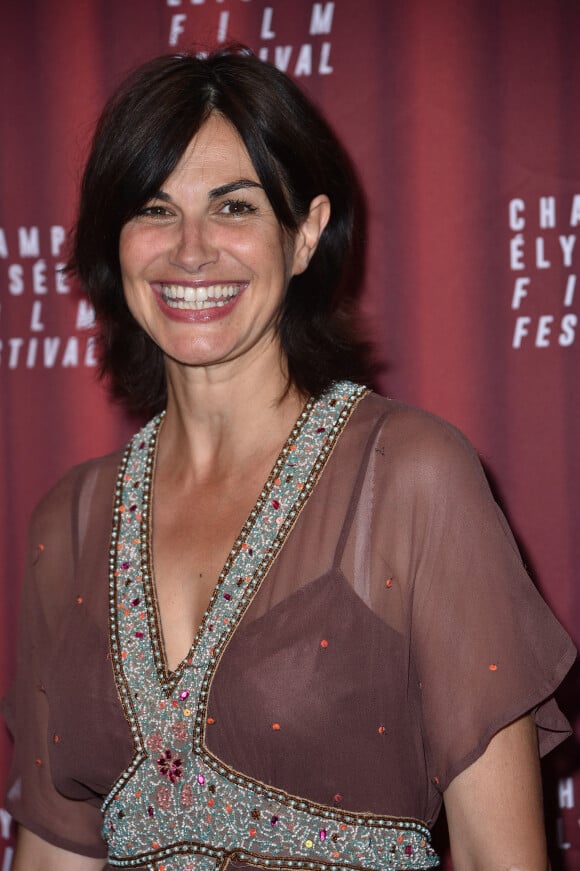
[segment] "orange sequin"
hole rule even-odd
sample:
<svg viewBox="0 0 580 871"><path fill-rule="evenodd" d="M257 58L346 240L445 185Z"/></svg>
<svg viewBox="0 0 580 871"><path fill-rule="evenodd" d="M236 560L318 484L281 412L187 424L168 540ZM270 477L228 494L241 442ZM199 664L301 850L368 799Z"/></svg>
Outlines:
<svg viewBox="0 0 580 871"><path fill-rule="evenodd" d="M272 724L272 730L277 731L279 731L281 728L280 724L276 722Z"/></svg>
<svg viewBox="0 0 580 871"><path fill-rule="evenodd" d="M493 672L497 671L498 669L498 668L497 664L493 663L489 665L489 670Z"/></svg>

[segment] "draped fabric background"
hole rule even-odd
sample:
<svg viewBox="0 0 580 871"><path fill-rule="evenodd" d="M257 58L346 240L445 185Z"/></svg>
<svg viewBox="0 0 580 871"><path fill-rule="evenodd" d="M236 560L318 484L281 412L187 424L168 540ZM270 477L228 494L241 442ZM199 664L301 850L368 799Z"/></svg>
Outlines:
<svg viewBox="0 0 580 871"><path fill-rule="evenodd" d="M580 405L579 329L580 121L580 4L575 0L291 0L4 0L0 14L0 415L0 510L1 692L12 677L15 624L27 518L37 499L70 465L120 445L134 428L96 382L89 306L59 268L66 257L65 234L73 219L79 175L95 119L112 87L128 69L153 55L239 39L293 75L324 110L354 159L365 195L367 263L360 263L361 309L383 365L379 386L387 393L447 417L474 440L515 531L535 581L576 642L580 642L580 598L575 574L580 563ZM580 784L578 744L572 738L546 763L546 816L554 869L580 869ZM579 680L570 677L560 699L570 718L577 720ZM0 810L0 869L10 868L9 816ZM0 777L5 776L10 744L1 734Z"/></svg>

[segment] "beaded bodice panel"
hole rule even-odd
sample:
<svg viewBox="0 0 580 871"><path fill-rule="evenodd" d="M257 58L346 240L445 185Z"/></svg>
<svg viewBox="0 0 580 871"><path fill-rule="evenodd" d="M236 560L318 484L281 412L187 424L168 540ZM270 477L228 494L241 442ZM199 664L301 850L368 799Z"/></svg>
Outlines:
<svg viewBox="0 0 580 871"><path fill-rule="evenodd" d="M166 668L152 574L150 547L150 503L157 442L162 415L152 421L131 440L118 473L110 557L110 640L115 679L136 749L131 764L121 775L103 804L104 832L111 867L146 868L150 871L212 871L232 860L266 868L317 869L420 869L434 867L439 863L429 844L429 831L419 821L351 812L310 802L236 771L211 754L205 743L208 697L212 679L226 646L285 541L324 468L339 435L366 389L346 382L334 385L321 399L309 402L300 416L226 562L188 655L173 673Z"/></svg>

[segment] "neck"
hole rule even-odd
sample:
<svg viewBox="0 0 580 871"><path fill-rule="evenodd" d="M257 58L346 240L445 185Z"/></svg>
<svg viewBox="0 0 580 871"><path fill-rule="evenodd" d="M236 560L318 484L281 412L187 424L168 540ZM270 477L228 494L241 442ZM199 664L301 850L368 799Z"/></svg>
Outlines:
<svg viewBox="0 0 580 871"><path fill-rule="evenodd" d="M158 466L164 473L177 481L191 480L200 481L224 477L232 468L241 469L240 464L253 463L275 458L285 441L306 400L293 386L288 387L287 378L283 365L273 366L270 359L265 366L259 361L238 361L226 366L185 368L169 363L167 367L168 387L167 410L159 447Z"/></svg>

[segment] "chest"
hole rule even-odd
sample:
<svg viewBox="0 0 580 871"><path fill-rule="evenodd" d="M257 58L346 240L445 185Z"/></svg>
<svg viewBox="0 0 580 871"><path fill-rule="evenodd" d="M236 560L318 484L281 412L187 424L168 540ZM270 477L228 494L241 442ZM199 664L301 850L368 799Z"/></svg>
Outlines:
<svg viewBox="0 0 580 871"><path fill-rule="evenodd" d="M222 482L177 489L163 483L157 488L150 534L150 542L156 599L162 631L164 649L168 670L174 670L187 654L210 601L219 577L233 545L255 504L269 470L270 458L265 458L250 474L228 478Z"/></svg>

